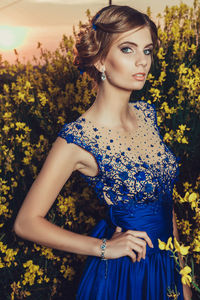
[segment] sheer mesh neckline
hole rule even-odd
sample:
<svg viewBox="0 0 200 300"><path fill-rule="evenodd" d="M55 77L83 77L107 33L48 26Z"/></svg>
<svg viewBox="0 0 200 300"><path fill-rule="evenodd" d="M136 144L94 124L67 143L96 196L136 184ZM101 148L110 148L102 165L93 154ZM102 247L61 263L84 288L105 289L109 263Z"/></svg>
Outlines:
<svg viewBox="0 0 200 300"><path fill-rule="evenodd" d="M97 127L95 123L88 119L86 121L82 116L74 122L64 125L59 135L66 139L67 143L74 143L81 147L93 155L96 160L99 170L96 176L90 176L82 174L87 181L94 186L97 193L101 200L106 202L107 198L114 204L119 205L124 204L132 206L146 204L152 204L152 209L160 202L169 201L169 195L172 191L174 181L177 177L178 171L178 165L174 156L162 141L156 122L156 112L154 107L143 101L133 103L133 107L138 121L138 130L125 135L119 134L113 134L113 130L101 126Z"/></svg>
<svg viewBox="0 0 200 300"><path fill-rule="evenodd" d="M122 133L125 135L123 136L129 135L133 135L134 133L136 134L141 127L140 120L140 119L138 116L138 110L134 108L134 103L129 103L130 110L132 110L132 111L135 116L136 120L136 124L135 129L129 130L127 131L121 128L117 128L113 127L113 128L108 126L102 125L97 122L93 121L88 118L84 116L80 116L77 120L78 121L82 121L86 123L94 128L94 127L99 129L100 130L105 130L111 133L117 133L115 134Z"/></svg>

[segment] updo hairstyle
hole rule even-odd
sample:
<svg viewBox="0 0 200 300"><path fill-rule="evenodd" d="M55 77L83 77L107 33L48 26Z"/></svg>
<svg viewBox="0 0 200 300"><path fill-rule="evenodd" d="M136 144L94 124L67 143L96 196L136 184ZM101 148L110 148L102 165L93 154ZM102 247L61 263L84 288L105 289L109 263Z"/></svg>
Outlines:
<svg viewBox="0 0 200 300"><path fill-rule="evenodd" d="M101 72L98 71L94 65L98 60L105 59L114 40L117 38L118 34L126 32L135 28L147 26L150 30L152 40L154 49L158 46L158 41L157 28L155 24L146 14L142 13L135 9L128 6L111 5L103 8L95 14L91 20L88 25L83 26L79 33L76 35L75 52L75 56L74 63L79 69L84 71L88 73L90 77L94 79L98 86L101 81Z"/></svg>

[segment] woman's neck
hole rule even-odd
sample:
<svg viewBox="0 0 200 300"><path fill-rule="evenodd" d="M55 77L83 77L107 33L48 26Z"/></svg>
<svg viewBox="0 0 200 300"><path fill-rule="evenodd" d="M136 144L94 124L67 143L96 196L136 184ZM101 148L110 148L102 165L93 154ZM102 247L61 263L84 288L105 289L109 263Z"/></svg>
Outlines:
<svg viewBox="0 0 200 300"><path fill-rule="evenodd" d="M131 123L134 117L133 112L134 111L130 111L129 101L131 93L131 91L124 90L113 87L108 89L102 85L99 89L95 101L92 106L88 109L87 114L90 118L92 120L109 127L131 127Z"/></svg>

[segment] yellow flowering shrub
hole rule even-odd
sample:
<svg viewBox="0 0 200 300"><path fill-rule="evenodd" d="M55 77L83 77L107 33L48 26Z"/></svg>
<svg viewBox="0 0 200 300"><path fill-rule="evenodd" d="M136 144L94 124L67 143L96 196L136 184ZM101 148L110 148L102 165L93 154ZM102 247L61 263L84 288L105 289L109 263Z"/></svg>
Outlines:
<svg viewBox="0 0 200 300"><path fill-rule="evenodd" d="M157 121L163 139L178 157L180 170L179 180L176 184L173 195L174 197L174 207L176 214L177 227L179 232L180 240L184 242L183 249L187 249L187 254L185 257L185 267L181 270L182 282L190 284L193 289L193 293L194 299L200 292L199 288L200 284L200 270L199 266L200 260L200 230L200 202L199 198L200 192L200 161L199 157L200 143L200 81L200 66L199 25L200 2L195 0L192 8L182 2L179 6L166 7L163 16L159 13L158 20L161 18L165 25L158 27L158 32L160 40L160 46L156 55L152 69L153 75L149 74L145 85L143 91L139 92L137 98L140 99L141 95L144 94L143 99L155 105L157 109ZM174 252L170 238L166 245L160 242L160 249L170 250ZM173 297L173 292L169 297Z"/></svg>
<svg viewBox="0 0 200 300"><path fill-rule="evenodd" d="M35 299L73 299L84 265L85 257L52 249L23 240L15 236L12 230L14 220L21 205L29 189L40 170L52 145L63 124L73 121L89 107L95 98L96 93L92 86L91 78L85 74L81 75L73 64L74 56L73 52L74 38L63 35L61 43L55 51L49 51L45 49L38 43L39 58L33 57L33 61L22 64L16 50L16 62L11 64L0 57L0 183L1 190L0 205L0 289L3 299L22 299L26 298ZM195 0L192 8L182 2L179 6L166 7L163 14L157 15L160 45L158 51L154 56L154 61L143 90L132 93L131 100L141 99L153 104L157 110L157 121L163 139L179 159L180 171L180 178L174 190L174 201L177 218L177 224L182 244L173 245L171 238L166 245L160 241L161 249L175 251L175 247L187 257L187 268L182 270L183 280L195 287L190 279L191 273L190 269L195 271L195 283L199 283L200 243L200 215L199 200L200 176L199 172L200 162L199 157L200 141L199 137L200 127L200 87L199 34L198 30L200 14L200 5L199 0ZM72 230L78 233L87 234L100 218L104 216L104 208L100 206L93 192L83 181L78 174L73 174L61 191L47 216L49 221L67 229ZM169 291L169 296L175 299L176 291ZM88 18L91 18L89 10L87 12ZM148 7L148 15L152 14Z"/></svg>
<svg viewBox="0 0 200 300"><path fill-rule="evenodd" d="M38 43L38 49L41 53L41 57L35 60L35 65L29 62L25 65L21 63L18 57L14 65L0 59L0 115L1 130L0 165L0 185L1 189L0 202L0 275L1 279L0 284L1 296L5 298L18 299L29 297L42 299L61 294L65 297L70 297L69 290L72 298L75 291L75 284L78 280L81 273L76 271L82 267L86 257L58 251L20 239L13 233L12 228L16 215L31 185L39 172L44 161L60 129L65 122L70 122L78 117L91 103L95 95L90 78L86 76L82 76L73 64L73 57L72 50L74 42L72 37L63 36L61 44L55 52L46 51ZM98 204L94 194L77 174L73 175L63 188L47 217L49 221L79 233L86 233L90 231L99 217L97 216ZM93 201L88 210L88 204L92 197Z"/></svg>
<svg viewBox="0 0 200 300"><path fill-rule="evenodd" d="M196 278L196 276L194 276L194 264L192 260L192 269L191 267L187 265L189 249L192 247L188 246L180 245L175 236L174 239L174 243L173 245L172 238L173 237L169 237L167 243L164 242L159 239L158 238L159 248L162 250L166 250L171 252L173 257L174 257L176 264L178 267L177 271L179 271L181 278L182 283L191 287L191 285L193 286L198 293L200 293L200 288L197 283ZM176 298L174 299L178 299L178 293L175 294ZM180 258L182 261L182 263L180 263ZM183 258L184 260L184 265L182 265L183 263Z"/></svg>

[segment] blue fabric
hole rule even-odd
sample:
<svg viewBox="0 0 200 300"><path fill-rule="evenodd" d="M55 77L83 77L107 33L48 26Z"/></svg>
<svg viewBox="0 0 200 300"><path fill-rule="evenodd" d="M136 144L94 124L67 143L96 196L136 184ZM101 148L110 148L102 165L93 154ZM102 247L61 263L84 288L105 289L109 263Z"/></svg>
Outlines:
<svg viewBox="0 0 200 300"><path fill-rule="evenodd" d="M76 296L76 300L104 300L108 299L119 300L160 300L171 299L167 294L167 289L175 290L176 285L179 295L178 300L183 300L183 293L180 273L170 251L160 250L158 246L158 238L165 242L173 235L172 211L173 207L172 191L174 183L178 175L178 163L172 152L164 144L160 135L156 120L156 113L154 107L143 101L139 101L133 104L140 121L141 129L134 138L134 143L119 151L113 151L114 138L108 129L107 134L107 140L102 143L103 136L106 132L89 121L81 117L74 122L64 125L58 135L63 138L69 143L74 143L93 155L98 166L98 174L92 177L81 174L95 190L101 203L107 207L107 217L99 222L91 233L93 237L110 239L115 231L116 226L120 226L124 232L129 229L147 232L155 248L146 247L146 258L134 264L128 256L104 261L98 257L88 256L85 267ZM146 136L152 136L153 144L149 141L148 147L145 140L143 147L141 141L142 133ZM113 203L109 206L105 199L105 195ZM155 144L160 145L155 150ZM134 158L129 153L134 153ZM149 147L148 151L142 151ZM139 149L137 153L135 149Z"/></svg>

